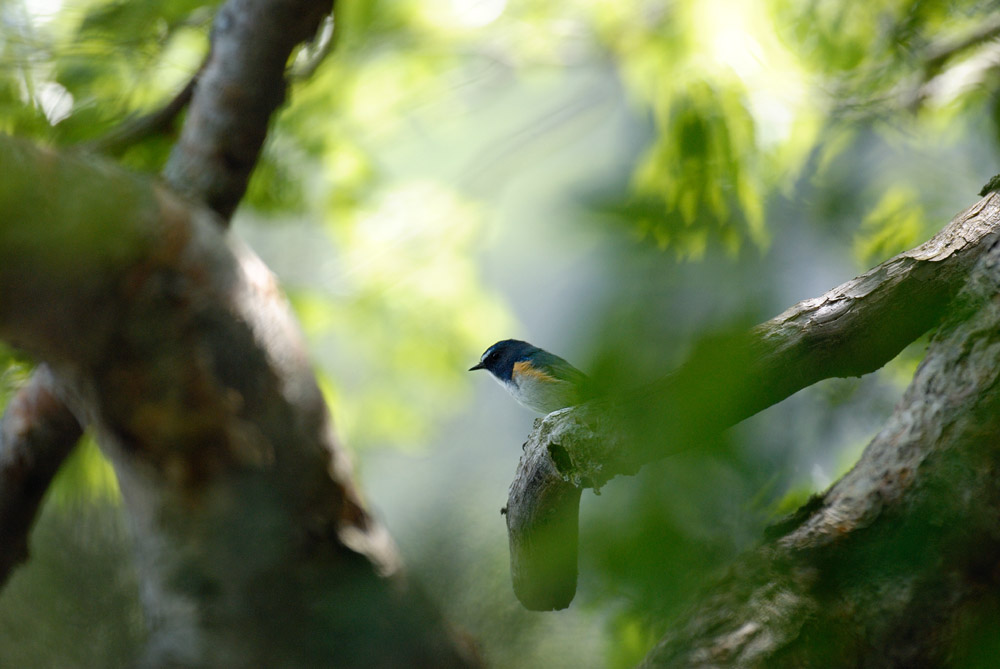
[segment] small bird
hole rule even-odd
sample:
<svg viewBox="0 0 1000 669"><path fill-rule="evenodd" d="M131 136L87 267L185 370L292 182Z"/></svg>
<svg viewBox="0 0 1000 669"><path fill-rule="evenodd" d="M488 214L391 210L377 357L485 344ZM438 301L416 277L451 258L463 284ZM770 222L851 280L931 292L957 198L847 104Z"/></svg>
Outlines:
<svg viewBox="0 0 1000 669"><path fill-rule="evenodd" d="M545 414L578 404L583 400L582 389L587 377L564 359L523 341L510 339L496 342L482 354L480 361L468 371L486 369L522 405L532 410Z"/></svg>

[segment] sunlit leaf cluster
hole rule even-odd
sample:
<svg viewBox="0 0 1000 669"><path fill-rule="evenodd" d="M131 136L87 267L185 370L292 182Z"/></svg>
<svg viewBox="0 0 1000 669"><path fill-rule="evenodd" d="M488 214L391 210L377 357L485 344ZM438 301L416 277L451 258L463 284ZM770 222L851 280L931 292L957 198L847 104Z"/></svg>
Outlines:
<svg viewBox="0 0 1000 669"><path fill-rule="evenodd" d="M924 213L919 203L919 194L902 185L888 189L880 201L864 220L855 239L855 254L861 266L870 266L917 245L926 236Z"/></svg>
<svg viewBox="0 0 1000 669"><path fill-rule="evenodd" d="M663 131L634 175L634 198L648 204L635 222L642 233L648 234L663 248L673 248L681 255L699 258L710 242L720 243L733 254L748 240L762 246L766 241L761 198L764 184L754 177L755 148L754 123L739 93L725 85L715 86L703 80L695 80L681 86L677 98L663 105L665 117L657 119Z"/></svg>

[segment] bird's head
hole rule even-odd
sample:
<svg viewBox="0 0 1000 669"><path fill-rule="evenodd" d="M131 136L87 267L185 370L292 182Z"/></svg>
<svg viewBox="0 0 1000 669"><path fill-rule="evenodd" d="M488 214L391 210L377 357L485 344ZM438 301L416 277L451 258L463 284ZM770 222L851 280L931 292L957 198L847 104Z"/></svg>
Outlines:
<svg viewBox="0 0 1000 669"><path fill-rule="evenodd" d="M484 369L488 371L500 381L511 381L515 363L522 361L530 360L536 352L540 349L526 342L513 339L506 339L498 342L491 346L482 354L479 363L471 367L469 371Z"/></svg>

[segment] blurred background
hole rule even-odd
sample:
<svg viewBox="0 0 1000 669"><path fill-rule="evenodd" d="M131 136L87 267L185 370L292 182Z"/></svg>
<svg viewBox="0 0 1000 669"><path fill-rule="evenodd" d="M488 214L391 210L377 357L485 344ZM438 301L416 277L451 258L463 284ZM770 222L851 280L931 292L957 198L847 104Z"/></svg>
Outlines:
<svg viewBox="0 0 1000 669"><path fill-rule="evenodd" d="M340 435L351 453L367 500L393 533L409 567L451 619L477 640L490 667L624 667L636 664L702 584L776 520L845 472L888 415L923 353L923 341L868 378L827 380L742 423L702 448L674 456L582 496L579 594L566 612L528 613L512 594L502 507L533 418L484 373L466 372L489 344L513 336L560 354L616 392L669 372L702 337L763 321L924 240L971 203L997 168L1000 16L995 2L907 0L564 0L337 0L337 20L293 59L289 102L279 115L233 228L278 274L300 318ZM0 130L66 149L100 139L131 116L159 107L184 85L203 58L216 5L192 0L0 0ZM142 640L143 621L114 476L92 443L85 443L62 469L32 538L32 557L0 594L0 667L127 666ZM158 135L112 152L130 168L156 173L175 137ZM30 371L31 362L5 349L0 354L0 400L4 401Z"/></svg>

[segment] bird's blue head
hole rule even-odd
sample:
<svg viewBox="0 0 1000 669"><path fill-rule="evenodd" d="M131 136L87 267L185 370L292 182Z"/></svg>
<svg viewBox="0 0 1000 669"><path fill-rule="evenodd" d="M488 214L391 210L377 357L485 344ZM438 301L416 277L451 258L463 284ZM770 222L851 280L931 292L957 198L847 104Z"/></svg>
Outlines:
<svg viewBox="0 0 1000 669"><path fill-rule="evenodd" d="M580 402L581 382L586 378L584 374L560 357L520 340L509 339L498 342L487 349L477 364L469 370L486 369L519 402L529 408L545 414Z"/></svg>
<svg viewBox="0 0 1000 669"><path fill-rule="evenodd" d="M496 343L488 348L482 355L479 362L468 371L483 369L487 370L500 381L511 381L515 363L530 361L535 353L543 350L523 341L512 339L507 339Z"/></svg>

